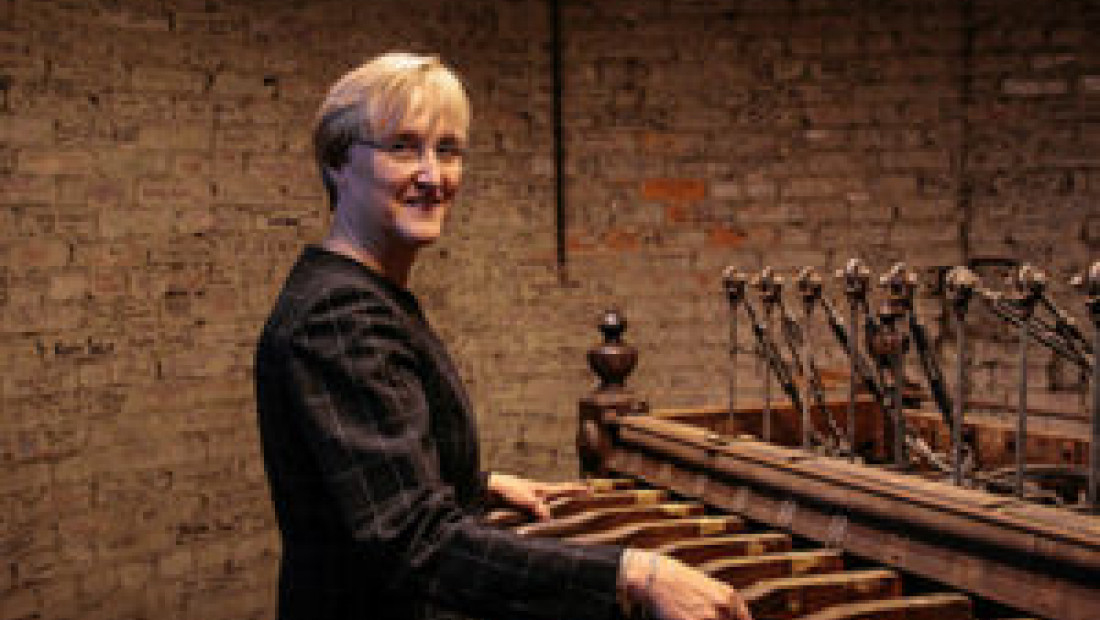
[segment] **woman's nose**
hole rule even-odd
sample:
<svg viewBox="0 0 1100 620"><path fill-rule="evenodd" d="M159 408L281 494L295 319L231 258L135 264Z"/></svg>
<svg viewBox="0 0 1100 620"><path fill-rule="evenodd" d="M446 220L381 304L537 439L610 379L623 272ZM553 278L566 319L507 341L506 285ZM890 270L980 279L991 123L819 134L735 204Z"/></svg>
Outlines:
<svg viewBox="0 0 1100 620"><path fill-rule="evenodd" d="M426 147L421 149L420 155L417 161L416 176L416 180L425 184L437 185L441 183L442 179L442 172L440 162L437 154L434 148Z"/></svg>

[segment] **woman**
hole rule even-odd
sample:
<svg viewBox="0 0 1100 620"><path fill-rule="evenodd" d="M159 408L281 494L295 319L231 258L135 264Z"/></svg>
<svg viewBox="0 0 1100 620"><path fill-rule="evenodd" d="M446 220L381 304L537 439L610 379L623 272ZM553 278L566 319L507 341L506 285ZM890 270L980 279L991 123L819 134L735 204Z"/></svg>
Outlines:
<svg viewBox="0 0 1100 620"><path fill-rule="evenodd" d="M280 582L280 619L418 618L428 602L470 615L506 619L604 620L619 614L621 605L636 605L667 620L715 620L726 617L749 618L733 590L675 561L654 554L605 546L584 546L526 538L485 525L480 516L490 503L515 506L545 519L548 499L577 489L480 471L472 409L452 362L405 285L418 250L437 239L461 181L470 112L465 90L456 76L435 58L394 52L378 57L344 76L331 89L319 111L315 134L316 156L334 215L330 231L320 247L308 247L294 266L261 336L256 359L257 400L264 455L283 542Z"/></svg>

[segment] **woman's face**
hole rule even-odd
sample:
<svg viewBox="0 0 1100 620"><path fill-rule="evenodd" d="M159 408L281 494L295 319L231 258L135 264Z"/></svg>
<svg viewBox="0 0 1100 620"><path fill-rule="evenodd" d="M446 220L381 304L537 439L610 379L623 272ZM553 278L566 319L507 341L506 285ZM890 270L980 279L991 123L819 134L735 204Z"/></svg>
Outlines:
<svg viewBox="0 0 1100 620"><path fill-rule="evenodd" d="M347 164L332 172L338 188L337 217L343 217L360 244L377 252L415 250L436 240L441 234L444 220L457 192L462 175L468 128L453 120L423 112L408 115L391 135L372 141L360 141L349 147Z"/></svg>

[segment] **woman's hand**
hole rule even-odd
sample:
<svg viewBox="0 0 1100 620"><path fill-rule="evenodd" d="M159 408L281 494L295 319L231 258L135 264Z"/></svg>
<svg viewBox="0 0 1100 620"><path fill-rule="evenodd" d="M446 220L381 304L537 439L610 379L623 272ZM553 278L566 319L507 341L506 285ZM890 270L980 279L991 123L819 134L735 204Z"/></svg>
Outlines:
<svg viewBox="0 0 1100 620"><path fill-rule="evenodd" d="M549 519L551 515L548 502L558 498L588 494L590 490L586 485L575 483L558 483L533 481L513 475L494 472L490 474L488 481L489 492L493 500L507 507L515 508L532 515L541 520Z"/></svg>
<svg viewBox="0 0 1100 620"><path fill-rule="evenodd" d="M629 606L643 610L642 616L656 620L752 620L748 607L740 595L731 587L675 559L653 552L628 549L623 556L620 575L620 588Z"/></svg>

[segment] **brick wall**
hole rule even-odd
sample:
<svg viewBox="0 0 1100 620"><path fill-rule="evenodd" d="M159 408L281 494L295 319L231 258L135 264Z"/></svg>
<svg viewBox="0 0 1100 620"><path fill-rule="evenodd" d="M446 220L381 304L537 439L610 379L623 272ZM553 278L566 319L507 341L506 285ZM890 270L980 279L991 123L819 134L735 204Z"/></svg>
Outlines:
<svg viewBox="0 0 1100 620"><path fill-rule="evenodd" d="M308 153L308 122L326 86L340 73L377 52L398 47L438 51L465 75L474 101L473 155L463 196L444 242L426 251L412 283L459 360L479 408L486 461L496 467L556 478L572 475L575 400L592 386L584 360L599 310L616 304L626 312L643 359L632 385L658 406L724 401L727 329L718 280L723 265L829 268L858 253L880 270L896 259L927 267L988 255L1028 259L1049 269L1057 283L1097 255L1100 244L1100 58L1095 37L1100 17L1093 2L930 1L563 1L569 269L564 285L555 267L549 19L544 1L298 2L163 0L5 0L0 9L0 618L271 618L277 546L255 436L249 374L253 341L286 269L304 243L319 238L327 217ZM974 351L989 393L1010 393L1012 343L991 334ZM748 386L759 369L744 355Z"/></svg>

